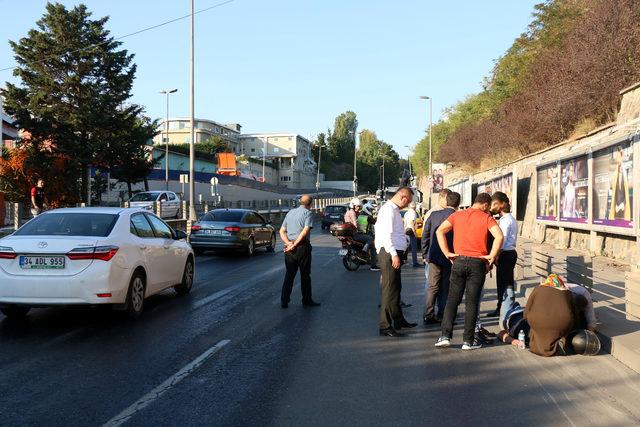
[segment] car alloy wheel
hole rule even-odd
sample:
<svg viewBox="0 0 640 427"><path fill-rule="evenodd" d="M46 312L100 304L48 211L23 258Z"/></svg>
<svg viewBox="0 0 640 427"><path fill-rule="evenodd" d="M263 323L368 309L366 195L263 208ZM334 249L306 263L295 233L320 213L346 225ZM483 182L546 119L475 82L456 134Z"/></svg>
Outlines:
<svg viewBox="0 0 640 427"><path fill-rule="evenodd" d="M183 295L187 294L191 291L193 283L194 275L194 266L193 261L190 257L186 263L181 284L175 286L174 289L178 295Z"/></svg>
<svg viewBox="0 0 640 427"><path fill-rule="evenodd" d="M127 302L127 312L129 316L134 318L139 317L142 312L144 305L145 283L143 275L139 272L136 272L132 278L131 281L128 293Z"/></svg>
<svg viewBox="0 0 640 427"><path fill-rule="evenodd" d="M255 242L253 237L252 236L249 240L247 247L247 255L249 256L253 256L255 249Z"/></svg>
<svg viewBox="0 0 640 427"><path fill-rule="evenodd" d="M274 252L276 247L276 238L275 234L272 234L271 237L269 245L267 247L267 251L270 252Z"/></svg>

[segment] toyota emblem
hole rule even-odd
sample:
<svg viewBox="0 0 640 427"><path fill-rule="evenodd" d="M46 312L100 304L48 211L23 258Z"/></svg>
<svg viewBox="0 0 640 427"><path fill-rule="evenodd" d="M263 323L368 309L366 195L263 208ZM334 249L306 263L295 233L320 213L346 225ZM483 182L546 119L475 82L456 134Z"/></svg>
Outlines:
<svg viewBox="0 0 640 427"><path fill-rule="evenodd" d="M44 241L42 241L38 243L38 248L46 248L48 245L48 243Z"/></svg>

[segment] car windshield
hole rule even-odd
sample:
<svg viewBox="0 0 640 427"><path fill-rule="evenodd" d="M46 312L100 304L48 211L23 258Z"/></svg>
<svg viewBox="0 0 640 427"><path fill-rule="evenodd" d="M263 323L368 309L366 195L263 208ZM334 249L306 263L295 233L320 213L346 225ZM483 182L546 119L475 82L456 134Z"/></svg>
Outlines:
<svg viewBox="0 0 640 427"><path fill-rule="evenodd" d="M142 193L139 193L133 196L130 200L132 202L139 202L156 201L156 200L160 194L159 192L146 192Z"/></svg>
<svg viewBox="0 0 640 427"><path fill-rule="evenodd" d="M113 228L118 218L118 215L112 214L86 213L47 213L34 218L14 233L15 236L81 236L104 237L108 236Z"/></svg>
<svg viewBox="0 0 640 427"><path fill-rule="evenodd" d="M327 207L326 207L325 211L330 214L345 213L347 209L345 208L347 207L339 206L329 206Z"/></svg>
<svg viewBox="0 0 640 427"><path fill-rule="evenodd" d="M210 222L240 222L245 212L239 211L219 210L215 210L208 213L202 217L201 221Z"/></svg>

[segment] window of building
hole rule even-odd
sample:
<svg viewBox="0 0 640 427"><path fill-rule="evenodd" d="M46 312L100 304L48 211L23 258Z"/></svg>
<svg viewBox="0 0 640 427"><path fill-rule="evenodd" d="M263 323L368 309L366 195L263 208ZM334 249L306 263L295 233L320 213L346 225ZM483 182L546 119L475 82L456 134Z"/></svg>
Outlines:
<svg viewBox="0 0 640 427"><path fill-rule="evenodd" d="M279 153L279 147L273 147L273 153Z"/></svg>
<svg viewBox="0 0 640 427"><path fill-rule="evenodd" d="M255 152L256 151L255 148L251 148L251 152Z"/></svg>

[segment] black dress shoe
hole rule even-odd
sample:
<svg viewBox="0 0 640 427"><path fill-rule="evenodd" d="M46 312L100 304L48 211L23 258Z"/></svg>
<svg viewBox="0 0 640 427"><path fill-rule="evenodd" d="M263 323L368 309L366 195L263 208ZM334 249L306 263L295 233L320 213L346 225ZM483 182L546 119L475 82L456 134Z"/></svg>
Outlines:
<svg viewBox="0 0 640 427"><path fill-rule="evenodd" d="M493 311L485 314L485 317L489 318L490 317L498 317L500 313L499 309L497 309Z"/></svg>
<svg viewBox="0 0 640 427"><path fill-rule="evenodd" d="M423 320L424 325L425 325L437 324L441 322L435 317L429 316L425 316L424 315Z"/></svg>
<svg viewBox="0 0 640 427"><path fill-rule="evenodd" d="M303 303L304 308L305 307L316 307L321 305L321 303L313 301L309 301L311 302Z"/></svg>
<svg viewBox="0 0 640 427"><path fill-rule="evenodd" d="M379 334L380 336L393 337L404 337L405 335L397 331L393 328L389 328L385 329L381 329L379 330Z"/></svg>
<svg viewBox="0 0 640 427"><path fill-rule="evenodd" d="M396 325L396 329L400 329L402 328L409 329L413 328L417 326L417 323L409 322L405 320Z"/></svg>

